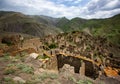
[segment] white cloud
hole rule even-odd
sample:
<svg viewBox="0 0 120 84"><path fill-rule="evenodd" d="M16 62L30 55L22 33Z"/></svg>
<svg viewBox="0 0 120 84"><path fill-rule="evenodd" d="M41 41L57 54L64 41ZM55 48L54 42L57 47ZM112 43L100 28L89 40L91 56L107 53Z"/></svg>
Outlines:
<svg viewBox="0 0 120 84"><path fill-rule="evenodd" d="M81 2L83 0L74 0L74 4L75 2L76 4Z"/></svg>
<svg viewBox="0 0 120 84"><path fill-rule="evenodd" d="M120 11L120 9L113 9L115 10L107 11L103 11L105 12L101 11L96 12L92 15L87 15L84 17L89 18L107 18L113 16L113 14L118 14L118 11Z"/></svg>
<svg viewBox="0 0 120 84"><path fill-rule="evenodd" d="M83 13L86 14L82 17L87 18L105 18L110 17L116 14L120 13L120 0L91 0L86 6L85 8L84 6L83 8L84 12L83 10ZM84 10L85 9L84 8L86 9Z"/></svg>
<svg viewBox="0 0 120 84"><path fill-rule="evenodd" d="M120 0L111 0L113 1L108 1L110 2L106 4L103 8L103 9L110 10L108 9L113 9L119 7L120 9Z"/></svg>
<svg viewBox="0 0 120 84"><path fill-rule="evenodd" d="M89 1L86 5L82 7L80 6L66 6L68 5L61 3L67 1L65 2L78 3L78 4L83 0L56 0L56 2L52 0L5 0L0 2L8 3L4 6L1 6L0 4L0 10L9 10L22 12L26 14L30 14L34 15L32 14L42 15L46 15L54 17L62 17L64 16L68 18L79 17L86 18L90 19L88 18L106 18L114 15L120 13L120 0L93 0Z"/></svg>

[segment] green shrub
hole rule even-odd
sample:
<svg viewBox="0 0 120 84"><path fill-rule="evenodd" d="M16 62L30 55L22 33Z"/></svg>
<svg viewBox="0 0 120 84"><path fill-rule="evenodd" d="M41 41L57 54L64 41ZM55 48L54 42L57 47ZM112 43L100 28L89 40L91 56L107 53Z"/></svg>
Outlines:
<svg viewBox="0 0 120 84"><path fill-rule="evenodd" d="M80 80L75 83L79 84L93 84L93 82L89 80Z"/></svg>
<svg viewBox="0 0 120 84"><path fill-rule="evenodd" d="M42 82L39 80L27 80L25 84L37 84Z"/></svg>
<svg viewBox="0 0 120 84"><path fill-rule="evenodd" d="M72 76L70 76L69 79L70 80L73 82L75 83L73 84L93 84L93 82L89 80L78 80L78 81Z"/></svg>
<svg viewBox="0 0 120 84"><path fill-rule="evenodd" d="M15 64L8 64L7 67L11 67L15 66Z"/></svg>
<svg viewBox="0 0 120 84"><path fill-rule="evenodd" d="M21 70L23 70L21 71L29 74L33 74L34 69L31 67L27 65L23 64L17 64L16 67Z"/></svg>
<svg viewBox="0 0 120 84"><path fill-rule="evenodd" d="M50 73L44 72L43 73L38 76L38 77L40 80L44 80L48 78L55 79L59 78L58 77L58 75L54 73Z"/></svg>
<svg viewBox="0 0 120 84"><path fill-rule="evenodd" d="M9 53L5 53L3 57L5 58L3 59L7 61L8 60L10 60L10 54Z"/></svg>
<svg viewBox="0 0 120 84"><path fill-rule="evenodd" d="M51 74L47 74L49 75L51 79L57 79L58 77L58 75L54 73L49 73Z"/></svg>
<svg viewBox="0 0 120 84"><path fill-rule="evenodd" d="M28 66L27 66L23 68L22 71L29 74L33 74L34 69L32 67Z"/></svg>
<svg viewBox="0 0 120 84"><path fill-rule="evenodd" d="M74 84L77 80L72 76L70 76L69 79L70 80L74 82Z"/></svg>
<svg viewBox="0 0 120 84"><path fill-rule="evenodd" d="M10 67L6 69L5 68L4 74L6 75L10 74L14 74L16 70L15 67Z"/></svg>
<svg viewBox="0 0 120 84"><path fill-rule="evenodd" d="M90 45L87 45L86 50L88 51L92 50L91 49Z"/></svg>
<svg viewBox="0 0 120 84"><path fill-rule="evenodd" d="M57 48L57 44L53 43L48 46L50 49L54 49Z"/></svg>
<svg viewBox="0 0 120 84"><path fill-rule="evenodd" d="M40 55L36 58L39 59L43 59L50 58L50 57L44 54L45 55Z"/></svg>
<svg viewBox="0 0 120 84"><path fill-rule="evenodd" d="M15 84L12 78L8 77L4 77L3 80L4 84Z"/></svg>

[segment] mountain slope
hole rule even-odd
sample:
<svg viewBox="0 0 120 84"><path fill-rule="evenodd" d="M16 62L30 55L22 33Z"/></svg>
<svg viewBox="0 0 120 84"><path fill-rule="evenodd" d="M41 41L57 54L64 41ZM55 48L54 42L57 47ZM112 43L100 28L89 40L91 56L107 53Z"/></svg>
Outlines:
<svg viewBox="0 0 120 84"><path fill-rule="evenodd" d="M65 26L68 21L69 23L69 20L67 18L63 17L59 18L55 18L47 16L41 15L40 16L36 15L34 16L29 16L31 17L38 21L39 22L46 24L50 26L53 26L58 28L64 31L67 31L69 29L65 30L64 26Z"/></svg>
<svg viewBox="0 0 120 84"><path fill-rule="evenodd" d="M98 36L103 36L107 38L108 40L114 44L119 45L120 47L120 14L118 15L117 15L111 18L101 20L101 22L99 19L98 24L99 25L101 26L95 27L93 29L93 31L92 31L95 36L97 35Z"/></svg>
<svg viewBox="0 0 120 84"><path fill-rule="evenodd" d="M95 36L100 36L105 37L110 41L108 42L112 42L114 44L120 45L120 14L119 14L115 16L110 18L102 19L92 19L88 20L79 18L74 18L64 24L65 25L59 26L59 25L56 27L60 27L64 32L68 32L72 31L81 30L79 31L87 29L88 30Z"/></svg>
<svg viewBox="0 0 120 84"><path fill-rule="evenodd" d="M0 31L16 32L28 34L36 36L40 36L41 37L47 35L52 34L54 35L59 33L63 31L63 32L80 31L86 31L90 34L96 36L100 36L105 37L109 40L108 41L116 45L118 45L120 46L120 14L117 15L110 18L102 19L90 19L90 20L79 18L77 17L70 20L64 17L60 18L55 18L47 16L42 16L44 15L38 16L30 16L24 15L20 13L12 12L5 12L1 11L0 14Z"/></svg>
<svg viewBox="0 0 120 84"><path fill-rule="evenodd" d="M59 19L60 18L55 18L47 16L41 15L32 15L34 16L29 16L31 17L38 21L39 22L50 25L55 25L56 23Z"/></svg>
<svg viewBox="0 0 120 84"><path fill-rule="evenodd" d="M40 36L41 37L46 35L53 34L53 35L59 33L61 30L54 27L49 26L45 24L41 23L37 21L32 18L29 18L31 17L25 15L21 13L13 12L5 12L1 11L0 14L0 30L1 32L5 31L8 32L15 32L28 34L36 36Z"/></svg>

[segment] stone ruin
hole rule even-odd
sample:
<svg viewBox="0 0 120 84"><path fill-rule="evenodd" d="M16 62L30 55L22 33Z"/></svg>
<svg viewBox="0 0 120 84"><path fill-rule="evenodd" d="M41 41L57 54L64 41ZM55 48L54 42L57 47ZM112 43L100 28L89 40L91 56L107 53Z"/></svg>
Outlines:
<svg viewBox="0 0 120 84"><path fill-rule="evenodd" d="M86 76L90 78L94 79L98 78L103 75L106 76L107 76L107 73L105 73L105 67L107 70L107 67L103 65L102 64L98 65L97 64L87 60L78 58L73 56L67 56L66 54L66 56L63 54L55 54L57 55L52 55L52 57L45 63L46 67L46 69L53 70L54 70L60 73L63 72L63 73L65 72L73 74L77 73L75 74L80 74L82 76ZM113 70L115 69L111 69L110 72L111 70L111 77L112 75L112 70L116 73L116 75L119 75L119 72L117 73ZM120 63L120 62L116 62L119 63ZM111 61L110 59L109 61ZM109 67L111 67L110 65Z"/></svg>
<svg viewBox="0 0 120 84"><path fill-rule="evenodd" d="M94 64L91 62L85 60L79 59L75 57L71 56L65 56L61 54L56 54L56 56L51 57L49 61L47 61L45 65L46 65L46 68L50 70L50 69L55 70L59 72L63 72L66 71L72 73L73 73L76 74L74 73L80 74L80 75L89 77L95 79L99 76L99 67Z"/></svg>

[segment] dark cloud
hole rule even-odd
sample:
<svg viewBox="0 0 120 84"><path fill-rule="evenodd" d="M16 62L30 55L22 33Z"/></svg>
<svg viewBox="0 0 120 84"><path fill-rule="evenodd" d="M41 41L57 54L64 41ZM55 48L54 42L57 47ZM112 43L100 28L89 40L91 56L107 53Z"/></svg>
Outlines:
<svg viewBox="0 0 120 84"><path fill-rule="evenodd" d="M9 5L3 0L0 0L0 9L5 7Z"/></svg>

